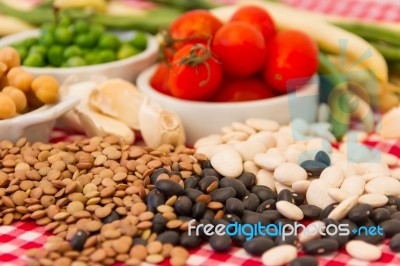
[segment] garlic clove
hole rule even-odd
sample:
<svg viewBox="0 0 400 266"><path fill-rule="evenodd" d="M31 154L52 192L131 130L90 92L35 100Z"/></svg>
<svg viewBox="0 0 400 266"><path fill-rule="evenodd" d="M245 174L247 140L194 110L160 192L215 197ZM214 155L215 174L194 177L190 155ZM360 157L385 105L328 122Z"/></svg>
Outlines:
<svg viewBox="0 0 400 266"><path fill-rule="evenodd" d="M173 113L168 111L162 110L160 106L155 102L146 97L141 106L139 114L139 123L142 136L147 145L153 148L160 146L162 144L170 144L176 146L184 144L185 140L185 135L183 127L181 122L178 116Z"/></svg>
<svg viewBox="0 0 400 266"><path fill-rule="evenodd" d="M130 144L135 141L135 136L133 131L127 126L123 123L115 119L98 113L86 107L81 107L74 110L84 131L88 137L96 136L100 136L113 135L120 137L125 143Z"/></svg>
<svg viewBox="0 0 400 266"><path fill-rule="evenodd" d="M89 98L89 105L104 114L110 116L119 120L127 125L132 129L139 130L139 113L140 107L143 101L143 95L132 83L119 79L110 79L91 92Z"/></svg>

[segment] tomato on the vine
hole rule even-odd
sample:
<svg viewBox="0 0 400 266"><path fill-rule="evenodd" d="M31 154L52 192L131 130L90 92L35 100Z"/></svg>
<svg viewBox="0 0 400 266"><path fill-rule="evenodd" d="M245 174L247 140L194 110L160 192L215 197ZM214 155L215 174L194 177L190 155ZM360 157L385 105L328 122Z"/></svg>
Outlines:
<svg viewBox="0 0 400 266"><path fill-rule="evenodd" d="M162 93L167 95L171 95L170 88L169 90L168 83L170 69L167 63L165 62L161 62L157 67L156 71L155 72L151 78L150 81L151 86L156 90Z"/></svg>
<svg viewBox="0 0 400 266"><path fill-rule="evenodd" d="M260 31L250 24L245 22L230 22L219 29L214 37L212 48L216 55L218 60L220 60L223 65L224 72L229 76L238 77L248 77L256 73L262 69L265 63L267 54L265 41Z"/></svg>
<svg viewBox="0 0 400 266"><path fill-rule="evenodd" d="M263 74L265 81L279 93L287 93L289 90L296 89L305 84L314 74L317 70L318 66L318 47L315 41L306 34L300 31L294 30L286 30L277 33L276 35L269 44L269 53L266 65L264 69ZM296 88L289 88L293 82L296 86Z"/></svg>
<svg viewBox="0 0 400 266"><path fill-rule="evenodd" d="M230 21L240 21L249 23L255 27L260 30L265 40L266 41L273 37L276 33L275 26L274 22L269 14L263 9L259 7L255 6L244 6L237 10L232 17Z"/></svg>
<svg viewBox="0 0 400 266"><path fill-rule="evenodd" d="M220 63L213 58L212 53L205 44L188 44L180 49L175 55L173 59L172 66L169 77L169 87L173 96L184 99L197 101L208 100L217 90L222 80L222 68Z"/></svg>
<svg viewBox="0 0 400 266"><path fill-rule="evenodd" d="M274 91L270 88L259 78L251 77L252 78L234 79L228 79L224 80L220 88L217 93L213 96L212 100L216 102L232 102L249 101L270 98L275 96Z"/></svg>
<svg viewBox="0 0 400 266"><path fill-rule="evenodd" d="M183 14L174 21L169 28L169 32L171 40L174 44L174 48L178 49L182 47L187 44L203 43L206 44L209 40L217 31L222 26L222 22L219 20L208 11L204 10L193 10L187 12Z"/></svg>

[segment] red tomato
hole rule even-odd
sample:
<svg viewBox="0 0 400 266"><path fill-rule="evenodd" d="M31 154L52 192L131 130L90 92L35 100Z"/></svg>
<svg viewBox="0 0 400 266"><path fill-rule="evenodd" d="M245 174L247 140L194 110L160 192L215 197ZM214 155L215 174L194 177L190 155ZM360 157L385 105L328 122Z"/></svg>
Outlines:
<svg viewBox="0 0 400 266"><path fill-rule="evenodd" d="M259 7L255 6L244 6L234 13L233 18L232 16L231 21L239 21L246 22L251 24L260 30L266 41L273 37L276 33L275 29L275 25L272 19L268 13L263 9Z"/></svg>
<svg viewBox="0 0 400 266"><path fill-rule="evenodd" d="M171 24L170 29L170 36L175 42L174 48L178 49L182 47L186 44L193 43L202 43L206 44L209 40L217 31L224 24L215 17L208 11L204 10L194 10L186 12L179 17Z"/></svg>
<svg viewBox="0 0 400 266"><path fill-rule="evenodd" d="M267 86L263 81L257 78L246 78L242 79L230 79L224 80L221 87L216 94L212 99L217 102L233 102L248 101L264 99L274 97L275 95L272 89Z"/></svg>
<svg viewBox="0 0 400 266"><path fill-rule="evenodd" d="M215 53L218 59L222 62L224 71L228 75L235 77L248 77L256 73L263 68L265 63L267 54L265 41L260 31L259 31L253 26L244 22L230 22L218 30L214 37L212 49Z"/></svg>
<svg viewBox="0 0 400 266"><path fill-rule="evenodd" d="M156 90L162 93L167 95L171 95L170 88L169 90L168 83L170 69L166 62L161 62L157 67L157 68L153 76L151 77L150 82L151 86Z"/></svg>
<svg viewBox="0 0 400 266"><path fill-rule="evenodd" d="M174 56L172 67L169 78L169 85L172 95L179 98L190 100L196 100L200 101L209 99L219 87L222 80L222 69L221 64L216 61L212 56L211 51L203 44L188 44L180 49Z"/></svg>
<svg viewBox="0 0 400 266"><path fill-rule="evenodd" d="M318 47L315 41L306 34L296 30L287 30L278 33L271 41L269 45L270 50L265 68L263 74L266 82L280 93L287 93L288 82L294 82L296 86L296 89L305 84L312 75L317 71L318 65Z"/></svg>

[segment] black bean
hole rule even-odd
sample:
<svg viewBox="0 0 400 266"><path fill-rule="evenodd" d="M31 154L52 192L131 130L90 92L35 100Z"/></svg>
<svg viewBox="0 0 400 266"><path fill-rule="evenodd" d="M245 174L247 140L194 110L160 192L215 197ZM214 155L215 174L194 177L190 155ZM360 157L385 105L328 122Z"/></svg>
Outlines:
<svg viewBox="0 0 400 266"><path fill-rule="evenodd" d="M315 156L315 161L317 161L326 165L329 166L331 165L331 161L329 155L325 152L321 150L320 152L319 150Z"/></svg>
<svg viewBox="0 0 400 266"><path fill-rule="evenodd" d="M284 218L279 212L280 211L274 210L265 210L267 211L263 211L262 214L266 216L268 218L273 222L277 221L276 220Z"/></svg>
<svg viewBox="0 0 400 266"><path fill-rule="evenodd" d="M345 234L341 234L337 233L339 234L332 234L325 237L323 238L327 239L331 239L337 241L340 247L346 244L349 240L349 236Z"/></svg>
<svg viewBox="0 0 400 266"><path fill-rule="evenodd" d="M391 250L395 252L399 252L400 250L400 233L399 233L395 235L391 238L391 239L389 243L389 246Z"/></svg>
<svg viewBox="0 0 400 266"><path fill-rule="evenodd" d="M264 215L260 213L249 211L245 211L242 217L242 223L254 225L259 223L259 221L262 226L267 226L270 222L269 218Z"/></svg>
<svg viewBox="0 0 400 266"><path fill-rule="evenodd" d="M219 186L222 188L227 187L231 187L235 190L236 194L236 197L240 199L244 198L246 195L246 187L243 183L238 180L234 178L222 178L220 181Z"/></svg>
<svg viewBox="0 0 400 266"><path fill-rule="evenodd" d="M359 228L363 226L366 228L369 228L375 226L375 224L372 220L368 218L365 222L356 224L360 227Z"/></svg>
<svg viewBox="0 0 400 266"><path fill-rule="evenodd" d="M242 201L236 198L231 198L227 200L225 204L226 211L231 214L234 214L240 217L242 216L245 208Z"/></svg>
<svg viewBox="0 0 400 266"><path fill-rule="evenodd" d="M201 177L200 176L192 175L185 179L184 184L184 189L191 188L195 188L197 187L199 182L201 179Z"/></svg>
<svg viewBox="0 0 400 266"><path fill-rule="evenodd" d="M330 239L315 239L304 243L302 247L304 252L307 254L314 255L321 255L331 253L337 251L339 247L339 245L337 241Z"/></svg>
<svg viewBox="0 0 400 266"><path fill-rule="evenodd" d="M226 252L230 250L232 245L232 240L230 236L226 234L225 235L221 235L213 234L215 235L211 236L209 241L210 245L214 251L219 252Z"/></svg>
<svg viewBox="0 0 400 266"><path fill-rule="evenodd" d="M263 202L257 207L256 212L258 212L260 213L267 210L271 210L276 209L276 201L274 199L271 199L267 200Z"/></svg>
<svg viewBox="0 0 400 266"><path fill-rule="evenodd" d="M355 240L359 240L375 245L381 243L385 240L385 235L377 234L374 235L367 233L363 230L361 233L353 238Z"/></svg>
<svg viewBox="0 0 400 266"><path fill-rule="evenodd" d="M277 236L275 240L275 245L279 246L280 245L291 245L296 246L298 242L298 240L296 236L292 234L293 235L287 235L284 239L282 235Z"/></svg>
<svg viewBox="0 0 400 266"><path fill-rule="evenodd" d="M388 196L388 201L386 205L389 206L391 206L397 209L398 210L400 210L400 198L396 196Z"/></svg>
<svg viewBox="0 0 400 266"><path fill-rule="evenodd" d="M200 220L203 216L207 208L206 204L202 202L196 202L193 207L192 212L192 217L198 220Z"/></svg>
<svg viewBox="0 0 400 266"><path fill-rule="evenodd" d="M393 213L389 216L393 219L395 219L400 220L400 211L397 212Z"/></svg>
<svg viewBox="0 0 400 266"><path fill-rule="evenodd" d="M227 199L232 198L236 196L236 192L234 188L230 187L223 187L225 188L221 188L217 189L210 193L211 196L213 201L222 202L220 203L225 203Z"/></svg>
<svg viewBox="0 0 400 266"><path fill-rule="evenodd" d="M78 230L75 234L70 241L71 248L74 250L81 251L82 251L85 243L89 235L86 231L80 230Z"/></svg>
<svg viewBox="0 0 400 266"><path fill-rule="evenodd" d="M147 196L146 200L147 206L149 211L156 212L156 210L159 205L163 205L165 202L165 196L157 191L158 190L152 190Z"/></svg>
<svg viewBox="0 0 400 266"><path fill-rule="evenodd" d="M163 173L168 174L168 170L164 168L157 168L159 169L155 169L153 173L151 174L150 179L151 184L155 184L159 175Z"/></svg>
<svg viewBox="0 0 400 266"><path fill-rule="evenodd" d="M358 227L357 224L352 221L348 219L342 219L341 221L340 219L340 224L341 224L345 225L348 230L350 231L349 234L350 238L356 236L358 231ZM353 232L354 229L357 230Z"/></svg>
<svg viewBox="0 0 400 266"><path fill-rule="evenodd" d="M293 260L289 263L289 266L318 266L318 260L316 258L309 256L301 256L303 257L299 257Z"/></svg>
<svg viewBox="0 0 400 266"><path fill-rule="evenodd" d="M251 189L255 181L256 177L253 173L248 172L244 172L236 179L239 181L243 183L248 190L252 190Z"/></svg>
<svg viewBox="0 0 400 266"><path fill-rule="evenodd" d="M261 187L263 188L258 187L257 189L253 189L256 187L253 187L252 192L253 193L258 197L261 202L271 199L277 200L277 193L273 191L267 187Z"/></svg>
<svg viewBox="0 0 400 266"><path fill-rule="evenodd" d="M203 194L205 193L203 193L199 190L192 188L188 188L184 190L184 194L189 197L192 201L193 202L195 202L196 198L201 195Z"/></svg>
<svg viewBox="0 0 400 266"><path fill-rule="evenodd" d="M339 224L339 222L333 219L329 218L326 218L322 219L322 222L324 222L326 228L327 227L331 225L335 226L336 228Z"/></svg>
<svg viewBox="0 0 400 266"><path fill-rule="evenodd" d="M204 170L208 168L211 168L212 170L212 166L210 160L205 160L202 164L202 169Z"/></svg>
<svg viewBox="0 0 400 266"><path fill-rule="evenodd" d="M218 178L218 179L222 177L215 169L211 168L205 168L207 169L203 169L202 173L202 177L204 178L209 176L213 176Z"/></svg>
<svg viewBox="0 0 400 266"><path fill-rule="evenodd" d="M328 217L329 214L337 207L339 203L334 203L330 204L323 209L320 215L320 218L321 220Z"/></svg>
<svg viewBox="0 0 400 266"><path fill-rule="evenodd" d="M214 211L210 210L212 209L207 209L204 214L203 217L203 219L210 220L208 221L213 221L214 219L215 214Z"/></svg>
<svg viewBox="0 0 400 266"><path fill-rule="evenodd" d="M365 204L358 204L358 205L354 207L349 211L348 216L349 219L357 223L364 223L362 222L368 221L367 220L373 209L371 205Z"/></svg>
<svg viewBox="0 0 400 266"><path fill-rule="evenodd" d="M152 231L157 233L160 234L162 232L164 232L167 221L165 217L160 213L158 213L153 217L152 222Z"/></svg>
<svg viewBox="0 0 400 266"><path fill-rule="evenodd" d="M202 192L207 193L207 189L213 182L217 182L220 180L215 176L206 176L199 181L198 186Z"/></svg>
<svg viewBox="0 0 400 266"><path fill-rule="evenodd" d="M294 226L295 222L295 221L289 219L283 218L279 219L274 222L274 224L279 226L280 223L283 226L287 224L290 225Z"/></svg>
<svg viewBox="0 0 400 266"><path fill-rule="evenodd" d="M298 207L302 210L305 219L311 219L315 220L319 218L322 212L322 210L320 207L313 205L301 205Z"/></svg>
<svg viewBox="0 0 400 266"><path fill-rule="evenodd" d="M282 189L279 193L277 197L277 201L287 201L291 203L294 203L294 201L292 193L289 189Z"/></svg>
<svg viewBox="0 0 400 266"><path fill-rule="evenodd" d="M397 208L392 207L394 206L384 206L384 208L385 208L392 214L398 211Z"/></svg>
<svg viewBox="0 0 400 266"><path fill-rule="evenodd" d="M371 212L370 217L376 225L391 218L390 212L387 209L383 208L376 208Z"/></svg>
<svg viewBox="0 0 400 266"><path fill-rule="evenodd" d="M259 236L254 238L249 241L245 242L243 246L246 252L250 254L255 256L259 256L261 255L267 250L271 248L276 245L272 239L265 237Z"/></svg>
<svg viewBox="0 0 400 266"><path fill-rule="evenodd" d="M183 215L187 216L191 214L193 205L191 200L189 197L185 196L179 196L174 206L175 210L178 215Z"/></svg>
<svg viewBox="0 0 400 266"><path fill-rule="evenodd" d="M243 199L243 204L246 210L248 210L255 211L260 204L260 201L256 194L252 193L251 193Z"/></svg>
<svg viewBox="0 0 400 266"><path fill-rule="evenodd" d="M387 220L379 224L379 225L383 230L386 236L386 237L390 237L398 233L400 233L400 220L392 219L388 220Z"/></svg>
<svg viewBox="0 0 400 266"><path fill-rule="evenodd" d="M190 231L186 231L181 234L179 242L181 243L179 244L185 248L190 249L192 249L197 248L201 243L202 239L198 236L196 235L196 231L194 230Z"/></svg>
<svg viewBox="0 0 400 266"><path fill-rule="evenodd" d="M304 195L296 193L297 192L292 192L292 195L294 200L294 204L298 206L302 205L303 204L304 204L305 199Z"/></svg>
<svg viewBox="0 0 400 266"><path fill-rule="evenodd" d="M229 224L229 222L227 220L220 218L216 219L215 218L212 222L213 225L216 226L220 224L222 224L226 226L230 225Z"/></svg>
<svg viewBox="0 0 400 266"><path fill-rule="evenodd" d="M148 241L143 239L140 237L134 237L133 240L133 245L140 245L147 246L148 242ZM168 243L170 242L166 242L164 243Z"/></svg>
<svg viewBox="0 0 400 266"><path fill-rule="evenodd" d="M105 224L112 223L113 221L120 220L121 218L119 214L114 210L110 213L110 214L102 219L102 223Z"/></svg>
<svg viewBox="0 0 400 266"><path fill-rule="evenodd" d="M169 179L160 179L162 180L157 180L155 184L155 188L163 194L168 197L175 195L179 195L183 194L184 191L182 187L177 183Z"/></svg>
<svg viewBox="0 0 400 266"><path fill-rule="evenodd" d="M248 238L243 234L235 234L231 237L233 242L235 246L240 247L242 247L247 240L246 238Z"/></svg>
<svg viewBox="0 0 400 266"><path fill-rule="evenodd" d="M203 226L198 227L198 231L201 238L204 240L209 241L207 240L211 237L209 235L205 233L204 228L204 226L209 224L213 224L210 220L202 218L199 222L199 224L205 225ZM196 229L197 231L197 228Z"/></svg>
<svg viewBox="0 0 400 266"><path fill-rule="evenodd" d="M271 191L272 190L268 187L264 185L253 185L255 186L251 187L251 192L254 193L258 192L259 191L267 190Z"/></svg>
<svg viewBox="0 0 400 266"><path fill-rule="evenodd" d="M172 230L168 230L159 234L156 239L162 243L164 244L169 243L175 246L176 245L180 244L179 243L180 236L178 232Z"/></svg>
<svg viewBox="0 0 400 266"><path fill-rule="evenodd" d="M232 214L225 214L224 216L224 220L225 220L229 223L239 223L240 225L241 221L240 217L236 216L238 215Z"/></svg>
<svg viewBox="0 0 400 266"><path fill-rule="evenodd" d="M318 161L312 160L306 160L301 163L300 166L305 169L309 176L319 177L322 171L327 167L328 167L327 165Z"/></svg>

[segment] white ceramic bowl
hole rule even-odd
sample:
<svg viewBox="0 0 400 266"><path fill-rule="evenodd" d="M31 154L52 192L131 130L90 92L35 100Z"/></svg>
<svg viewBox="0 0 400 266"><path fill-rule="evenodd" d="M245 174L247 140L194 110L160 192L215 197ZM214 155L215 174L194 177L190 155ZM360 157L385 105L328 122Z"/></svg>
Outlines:
<svg viewBox="0 0 400 266"><path fill-rule="evenodd" d="M70 76L74 75L78 77L78 78L87 79L94 75L103 75L109 78L121 78L127 80L134 81L139 73L150 66L156 61L158 54L158 41L153 35L147 35L147 48L142 52L134 56L124 59L107 63L87 66L66 68L50 68L24 67L25 70L36 76L45 74L54 76L61 83ZM0 39L0 47L8 46L19 42L25 39L39 36L39 30L30 30L8 36ZM114 33L122 40L127 40L133 37L134 32L120 32L115 31Z"/></svg>
<svg viewBox="0 0 400 266"><path fill-rule="evenodd" d="M25 137L30 141L36 141L47 142L49 139L51 131L56 122L56 120L79 103L79 99L70 97L66 97L61 99L58 103L51 105L45 105L33 111L10 119L0 120L0 140L9 140L15 142L21 137Z"/></svg>
<svg viewBox="0 0 400 266"><path fill-rule="evenodd" d="M302 118L310 122L315 122L318 104L318 93L319 81L316 75L302 88L296 92L268 99L235 103L224 103L202 102L189 101L175 98L161 93L152 88L150 84L150 79L156 69L156 64L140 74L137 80L137 85L140 90L161 104L162 107L168 110L176 112L180 117L185 128L188 145L193 145L196 140L207 135L220 132L221 127L229 125L233 122L238 121L244 121L248 118L259 118L272 119L283 125L288 123L295 118Z"/></svg>

